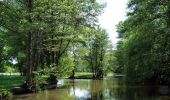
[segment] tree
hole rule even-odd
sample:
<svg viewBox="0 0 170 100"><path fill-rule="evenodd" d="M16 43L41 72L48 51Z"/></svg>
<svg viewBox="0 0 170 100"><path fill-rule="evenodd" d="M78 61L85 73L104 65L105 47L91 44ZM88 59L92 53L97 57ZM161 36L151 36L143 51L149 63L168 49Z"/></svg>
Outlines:
<svg viewBox="0 0 170 100"><path fill-rule="evenodd" d="M2 2L0 2L0 9L1 13L0 22L1 20L0 26L5 30L3 35L6 37L5 40L11 40L14 42L10 42L6 44L4 44L12 48L11 51L16 53L11 53L12 59L17 58L18 66L26 65L26 85L28 89L35 90L37 85L36 80L36 75L40 75L35 73L42 69L46 67L50 70L49 73L49 78L50 82L57 82L58 75L62 74L63 71L57 71L62 70L63 66L62 64L62 59L63 55L67 54L69 55L68 51L70 47L76 40L81 41L81 37L86 33L83 29L89 28L93 28L97 21L97 17L101 10L101 6L95 1L87 0L56 0L47 1L49 0L5 0ZM22 48L17 51L14 48ZM13 45L13 43L17 43L17 46ZM22 49L27 47L27 50ZM26 61L26 63L22 62Z"/></svg>
<svg viewBox="0 0 170 100"><path fill-rule="evenodd" d="M169 67L168 69L170 59L169 52L169 46L170 48L169 41L169 17L170 19L169 14L170 8L169 4L170 2L168 0L162 1L163 0L158 1L154 0L141 1L135 0L130 0L128 6L129 12L127 13L128 17L124 22L119 24L118 27L118 31L122 36L123 34L123 38L119 45L118 50L119 58L118 56L118 61L120 65L120 67L124 67L126 76L127 76L127 81L130 82L144 83L151 82L161 84L169 84ZM122 62L123 59L123 64Z"/></svg>
<svg viewBox="0 0 170 100"><path fill-rule="evenodd" d="M99 28L90 32L94 33L93 34L93 36L92 36L90 41L89 42L89 50L90 48L89 53L89 59L88 59L90 63L91 69L93 74L93 78L103 78L104 72L104 67L107 65L104 65L104 61L105 57L108 47L108 37L106 31Z"/></svg>

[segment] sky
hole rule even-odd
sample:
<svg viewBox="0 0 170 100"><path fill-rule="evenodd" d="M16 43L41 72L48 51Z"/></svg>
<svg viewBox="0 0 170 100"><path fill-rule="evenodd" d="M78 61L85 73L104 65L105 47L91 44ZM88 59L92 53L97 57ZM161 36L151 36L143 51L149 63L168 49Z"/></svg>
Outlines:
<svg viewBox="0 0 170 100"><path fill-rule="evenodd" d="M116 31L116 25L120 22L118 21L122 21L126 19L126 9L128 0L97 0L100 2L106 2L106 7L105 7L103 12L105 13L100 14L102 15L98 17L100 26L106 30L109 34L110 40L112 41L113 45L117 45L116 44L118 40L117 37L118 35Z"/></svg>

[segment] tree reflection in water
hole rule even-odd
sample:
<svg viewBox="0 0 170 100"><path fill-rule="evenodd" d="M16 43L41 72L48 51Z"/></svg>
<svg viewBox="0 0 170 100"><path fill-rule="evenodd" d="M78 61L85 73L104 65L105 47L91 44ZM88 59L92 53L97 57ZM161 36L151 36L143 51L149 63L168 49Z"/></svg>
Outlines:
<svg viewBox="0 0 170 100"><path fill-rule="evenodd" d="M76 100L116 100L114 93L115 94L114 92L117 92L118 85L116 85L118 84L113 82L115 81L105 80L91 80L87 81L86 79L86 81L82 80L76 80L73 82L72 80L71 83L73 83L71 88L70 90L70 94L71 96L75 96Z"/></svg>
<svg viewBox="0 0 170 100"><path fill-rule="evenodd" d="M170 100L170 90L168 86L127 86L121 83L124 83L124 81L118 78L112 78L114 79L95 80L83 80L79 79L73 80L67 80L69 79L61 80L60 79L59 84L61 87L54 90L50 90L42 92L36 94L32 94L18 95L14 96L12 100Z"/></svg>
<svg viewBox="0 0 170 100"><path fill-rule="evenodd" d="M126 86L122 84L120 84L122 80L116 80L118 81L111 80L113 81L107 80L91 80L88 82L81 81L79 80L75 80L74 84L73 84L71 89L70 92L71 96L73 96L77 99L75 100L169 100L170 98L168 95L170 94L170 93L166 93L163 95L160 93L159 92L160 88L164 87L162 86ZM164 92L166 92L165 89ZM168 86L167 88L169 89Z"/></svg>

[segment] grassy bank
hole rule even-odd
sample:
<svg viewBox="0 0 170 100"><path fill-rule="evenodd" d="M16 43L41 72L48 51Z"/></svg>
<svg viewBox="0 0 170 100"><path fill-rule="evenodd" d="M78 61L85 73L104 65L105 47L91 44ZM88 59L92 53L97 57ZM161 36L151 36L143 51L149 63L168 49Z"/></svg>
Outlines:
<svg viewBox="0 0 170 100"><path fill-rule="evenodd" d="M76 79L91 79L93 75L92 73L88 72L76 72L74 76Z"/></svg>
<svg viewBox="0 0 170 100"><path fill-rule="evenodd" d="M0 82L1 80L0 85L0 89L5 89L10 90L12 88L20 85L23 84L24 78L24 77L16 75L0 75Z"/></svg>
<svg viewBox="0 0 170 100"><path fill-rule="evenodd" d="M17 75L0 75L0 89L5 89L9 90L14 87L16 87L22 84L23 84L23 83L25 79L24 77ZM92 79L92 75L93 77L92 73L88 72L75 72L75 79ZM106 77L110 77L114 75L112 73L108 73Z"/></svg>
<svg viewBox="0 0 170 100"><path fill-rule="evenodd" d="M22 84L23 84L23 83L25 79L24 77L17 75L0 75L0 89L5 89L10 90L11 88L16 87ZM88 72L75 72L75 79L92 79L92 73ZM108 73L107 76L108 77L112 76L113 74L112 73Z"/></svg>
<svg viewBox="0 0 170 100"><path fill-rule="evenodd" d="M75 76L74 74L75 79L92 79L93 78L93 74L89 72L75 72ZM112 77L113 75L113 73L107 73L105 77Z"/></svg>

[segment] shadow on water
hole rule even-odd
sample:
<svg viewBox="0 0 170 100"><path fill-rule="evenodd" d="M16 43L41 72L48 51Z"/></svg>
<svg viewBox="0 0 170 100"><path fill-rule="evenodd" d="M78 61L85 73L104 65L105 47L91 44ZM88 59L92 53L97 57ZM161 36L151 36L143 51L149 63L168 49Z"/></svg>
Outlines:
<svg viewBox="0 0 170 100"><path fill-rule="evenodd" d="M58 83L60 86L61 87L53 90L49 90L43 91L39 93L34 94L14 95L12 100L170 100L170 90L168 86L127 86L122 83L124 83L122 79L120 78L112 78L114 79L95 80L86 79L88 80L79 79L73 80L64 79L59 81Z"/></svg>

